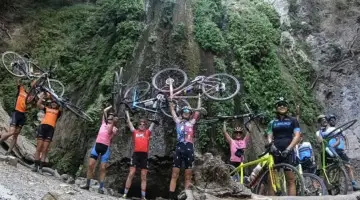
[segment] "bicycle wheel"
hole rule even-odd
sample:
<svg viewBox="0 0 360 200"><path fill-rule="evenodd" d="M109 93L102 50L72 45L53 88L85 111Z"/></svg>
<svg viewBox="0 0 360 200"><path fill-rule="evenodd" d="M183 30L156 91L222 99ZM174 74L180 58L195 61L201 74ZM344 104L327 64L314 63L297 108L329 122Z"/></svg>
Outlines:
<svg viewBox="0 0 360 200"><path fill-rule="evenodd" d="M112 84L112 106L117 114L118 110L117 107L119 102L118 100L119 94L120 93L118 93L120 89L119 80L119 76L117 72L114 72Z"/></svg>
<svg viewBox="0 0 360 200"><path fill-rule="evenodd" d="M301 175L297 169L291 165L284 163L281 163L274 165L273 169L277 172L282 171L286 172L287 171L291 171L293 172L295 176L296 192L296 196L303 196L304 194L304 184L303 179ZM268 195L264 193L260 194L261 185L265 185L266 188L267 186L267 189L262 191L269 192L269 188L272 186L269 187L268 181L269 169L267 169L263 174L255 188L255 193L260 195L264 195L266 196ZM274 195L281 196L288 196L288 193L283 184L279 184L281 188L278 188L278 193ZM282 177L280 179L282 182Z"/></svg>
<svg viewBox="0 0 360 200"><path fill-rule="evenodd" d="M328 191L330 195L339 195L337 194L346 195L348 192L349 186L349 178L344 167L337 165L332 165L328 167L327 172L328 181L327 184ZM327 180L326 177L325 180Z"/></svg>
<svg viewBox="0 0 360 200"><path fill-rule="evenodd" d="M141 81L141 82L136 83L128 89L126 91L124 95L124 98L125 102L136 102L140 100L147 95L150 89L150 83L149 83L145 81Z"/></svg>
<svg viewBox="0 0 360 200"><path fill-rule="evenodd" d="M202 90L205 95L211 99L219 101L222 101L230 99L234 97L240 90L240 84L238 80L233 76L225 73L218 73L207 77L202 83Z"/></svg>
<svg viewBox="0 0 360 200"><path fill-rule="evenodd" d="M13 75L17 77L24 77L27 75L28 71L26 63L22 56L14 52L10 51L7 51L2 54L2 62L7 71Z"/></svg>
<svg viewBox="0 0 360 200"><path fill-rule="evenodd" d="M155 75L152 79L152 84L154 87L156 89L162 92L169 92L170 90L169 85L166 83L166 79L167 80L170 78L174 80L173 85L173 89L174 91L178 90L184 86L187 82L188 79L186 74L183 70L176 68L167 68L165 69L164 69L155 74Z"/></svg>
<svg viewBox="0 0 360 200"><path fill-rule="evenodd" d="M60 97L62 97L63 96L65 92L65 88L63 84L59 81L55 79L48 79L48 88L51 88L52 91Z"/></svg>
<svg viewBox="0 0 360 200"><path fill-rule="evenodd" d="M176 99L178 100L173 100L173 101L175 105L175 112L178 113L180 112L178 111L180 111L182 107L186 106L191 107L189 103L189 102L184 99ZM171 114L169 105L167 101L161 101L160 105L160 109L164 115L168 116L168 117L172 118L172 116Z"/></svg>
<svg viewBox="0 0 360 200"><path fill-rule="evenodd" d="M320 196L327 195L327 190L326 186L324 182L321 178L314 174L308 173L302 173L303 177L305 190L304 192L305 196Z"/></svg>
<svg viewBox="0 0 360 200"><path fill-rule="evenodd" d="M236 182L240 182L240 176L238 172L237 171L232 174L230 174L231 179ZM235 169L236 168L232 165L230 164L226 164L224 165L228 168L229 172L230 173L234 171Z"/></svg>
<svg viewBox="0 0 360 200"><path fill-rule="evenodd" d="M91 122L93 121L92 118L83 111L78 107L70 102L63 102L65 107L71 111L76 115L86 120Z"/></svg>
<svg viewBox="0 0 360 200"><path fill-rule="evenodd" d="M352 126L357 122L357 119L353 119L355 120L352 120L343 124L340 126L336 128L332 131L326 135L326 138L331 138L340 133L341 132L345 131L346 130Z"/></svg>

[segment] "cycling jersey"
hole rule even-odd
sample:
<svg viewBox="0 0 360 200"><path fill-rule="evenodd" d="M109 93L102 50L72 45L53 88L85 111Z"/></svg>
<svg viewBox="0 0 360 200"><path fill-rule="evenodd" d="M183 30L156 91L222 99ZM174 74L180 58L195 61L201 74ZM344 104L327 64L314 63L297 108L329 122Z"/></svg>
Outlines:
<svg viewBox="0 0 360 200"><path fill-rule="evenodd" d="M231 155L230 160L232 162L239 163L243 161L244 159L244 155L240 157L236 156L235 153L237 150L238 149L245 149L247 147L248 137L247 135L244 139L240 140L233 140L232 138L230 145L230 151Z"/></svg>
<svg viewBox="0 0 360 200"><path fill-rule="evenodd" d="M280 151L284 151L290 144L293 139L293 134L297 132L300 132L300 127L298 122L295 118L287 116L286 115L283 119L277 118L273 120L270 122L268 127L267 134L273 134L274 144Z"/></svg>
<svg viewBox="0 0 360 200"><path fill-rule="evenodd" d="M188 142L193 143L194 131L194 126L196 122L195 119L193 119L188 121L182 120L180 120L176 121L176 126L177 138L178 142L186 143Z"/></svg>
<svg viewBox="0 0 360 200"><path fill-rule="evenodd" d="M149 144L151 133L150 129L147 129L143 131L136 129L132 131L133 135L134 151L135 152L143 152L147 153L149 150Z"/></svg>
<svg viewBox="0 0 360 200"><path fill-rule="evenodd" d="M101 126L98 133L96 140L96 143L104 144L105 145L110 146L111 141L113 137L117 132L117 128L114 126L112 131L113 132L109 133L108 128L110 125L111 124L106 124L105 120L103 118Z"/></svg>
<svg viewBox="0 0 360 200"><path fill-rule="evenodd" d="M44 109L45 115L41 123L42 124L47 124L53 127L55 127L57 119L61 116L61 111L58 109L53 109L49 107L45 107Z"/></svg>
<svg viewBox="0 0 360 200"><path fill-rule="evenodd" d="M316 133L316 136L323 138L327 137L329 134L330 133L332 132L337 128L333 127L326 127L328 128L318 130ZM339 130L335 132L340 132L340 130ZM332 134L334 134L333 132Z"/></svg>
<svg viewBox="0 0 360 200"><path fill-rule="evenodd" d="M15 110L21 112L26 112L26 105L25 101L26 103L27 92L25 90L24 86L20 85L18 87L17 99L15 105Z"/></svg>

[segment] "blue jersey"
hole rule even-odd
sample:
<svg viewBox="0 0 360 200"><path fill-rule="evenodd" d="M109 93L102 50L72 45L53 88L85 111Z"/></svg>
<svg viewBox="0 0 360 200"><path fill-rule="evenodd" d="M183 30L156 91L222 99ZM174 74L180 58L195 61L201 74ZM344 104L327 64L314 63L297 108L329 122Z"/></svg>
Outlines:
<svg viewBox="0 0 360 200"><path fill-rule="evenodd" d="M281 151L284 151L290 144L294 136L292 135L296 132L300 132L300 127L298 122L295 118L287 116L285 116L281 121L280 117L273 120L269 123L269 125L267 133L273 135L274 141L275 146Z"/></svg>

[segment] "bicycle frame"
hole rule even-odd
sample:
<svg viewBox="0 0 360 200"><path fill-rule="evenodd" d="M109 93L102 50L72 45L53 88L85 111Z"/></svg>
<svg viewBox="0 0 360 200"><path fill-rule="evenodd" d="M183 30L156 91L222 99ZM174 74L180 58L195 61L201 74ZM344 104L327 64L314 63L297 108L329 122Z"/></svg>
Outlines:
<svg viewBox="0 0 360 200"><path fill-rule="evenodd" d="M266 167L269 169L270 179L272 187L275 193L277 192L277 186L278 182L276 181L275 180L275 176L273 168L274 164L275 165L273 156L270 154L265 154L265 155L256 160L245 163L242 162L238 167L229 174L233 174L235 172L239 172L240 170L240 183L243 184L244 182L244 169L250 166L256 165L260 163L264 162L265 164L262 169L255 178L250 184L250 186L256 185L253 183L256 183L261 176L263 171Z"/></svg>
<svg viewBox="0 0 360 200"><path fill-rule="evenodd" d="M335 164L325 165L327 164L326 161L326 147L328 147L333 148L328 145L328 141L326 140L325 139L322 143L322 153L321 151L322 156L321 161L322 161L321 170L323 171L324 177L326 178L327 184L328 182L330 185L330 181L326 171L327 167L328 169L329 167L334 165ZM338 154L334 151L333 154L334 152L336 162L341 164L343 163L341 159Z"/></svg>
<svg viewBox="0 0 360 200"><path fill-rule="evenodd" d="M137 97L137 92L135 91L133 96L132 98L131 107L134 108L138 108L147 111L155 113L159 113L159 107L161 96L157 96L157 97L141 101L136 101ZM149 102L153 102L152 104L154 105L155 103L155 108L153 105L153 109L147 108L145 106L141 106L142 104L145 105Z"/></svg>

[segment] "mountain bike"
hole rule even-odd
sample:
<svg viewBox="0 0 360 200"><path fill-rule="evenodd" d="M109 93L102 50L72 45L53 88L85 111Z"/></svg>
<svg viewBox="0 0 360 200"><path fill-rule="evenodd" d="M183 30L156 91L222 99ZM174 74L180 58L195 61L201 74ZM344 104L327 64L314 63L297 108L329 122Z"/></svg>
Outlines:
<svg viewBox="0 0 360 200"><path fill-rule="evenodd" d="M64 98L56 94L53 90L49 88L47 84L48 78L48 73L45 73L40 77L33 83L31 88L26 98L26 103L28 104L36 100L38 95L42 92L44 92L50 94L51 96L61 107L66 108L73 112L76 115L86 120L91 122L93 121L91 117L84 112L77 106L72 103L66 98Z"/></svg>
<svg viewBox="0 0 360 200"><path fill-rule="evenodd" d="M48 88L59 95L60 97L64 95L65 89L64 85L59 81L54 79L51 79L52 71L56 69L56 64L55 67L51 66L49 70L47 72L41 69L40 67L30 60L27 59L14 52L10 51L7 51L2 54L2 62L7 71L13 75L17 77L24 78L26 78L30 80L35 79L42 77L46 77L46 83ZM45 76L43 75L46 74Z"/></svg>
<svg viewBox="0 0 360 200"><path fill-rule="evenodd" d="M198 76L193 80L188 83L188 78L186 74L183 70L176 68L166 68L156 73L152 79L152 84L155 89L164 93L169 93L169 96L173 99L197 99L199 94L204 95L209 98L213 100L222 101L230 99L234 97L240 90L240 84L238 80L233 76L225 73L221 73L215 74L208 76ZM196 95L187 95L187 94L195 91Z"/></svg>
<svg viewBox="0 0 360 200"><path fill-rule="evenodd" d="M243 162L230 173L231 176L237 173L240 174L240 184L244 184L244 169L250 166L260 164L261 168L254 178L248 182L245 186L251 189L254 193L262 195L267 195L266 192L270 190L265 187L271 187L274 192L277 196L288 196L287 188L287 184L285 172L288 171L292 171L295 176L296 192L298 197L304 195L304 186L303 179L301 175L297 169L291 165L284 163L275 164L273 155L269 154L271 145L267 145L265 152L258 156L258 159L245 163Z"/></svg>
<svg viewBox="0 0 360 200"><path fill-rule="evenodd" d="M321 146L321 163L320 176L324 179L328 189L330 195L335 195L340 194L347 195L349 187L349 178L347 173L345 169L345 165L340 156L336 152L329 144L330 139L337 137L342 132L354 125L357 121L356 119L348 122L336 128L324 137ZM328 149L333 155L333 157L330 157L325 154Z"/></svg>

